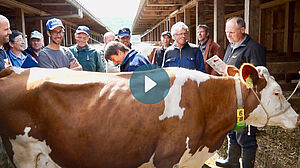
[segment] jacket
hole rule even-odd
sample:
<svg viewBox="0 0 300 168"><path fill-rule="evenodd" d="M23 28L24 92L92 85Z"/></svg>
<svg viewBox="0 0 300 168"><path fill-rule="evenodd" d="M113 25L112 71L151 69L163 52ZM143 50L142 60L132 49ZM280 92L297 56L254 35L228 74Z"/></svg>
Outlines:
<svg viewBox="0 0 300 168"><path fill-rule="evenodd" d="M70 50L81 65L84 71L90 71L101 72L105 72L105 69L101 59L100 55L96 50L89 47L89 45L84 46L86 47L80 48L76 45L69 47Z"/></svg>
<svg viewBox="0 0 300 168"><path fill-rule="evenodd" d="M206 73L213 75L219 75L210 65L206 63L206 60L214 56L215 55L217 55L222 61L224 57L223 49L219 46L221 45L219 45L210 39L207 42L203 58L204 58L205 67Z"/></svg>
<svg viewBox="0 0 300 168"><path fill-rule="evenodd" d="M163 67L180 67L190 69L195 69L199 71L205 72L205 68L202 54L198 47L194 44L189 44L191 43L186 42L182 48L180 49L177 47L176 47L175 43L166 50L164 56Z"/></svg>
<svg viewBox="0 0 300 168"><path fill-rule="evenodd" d="M147 58L139 53L133 49L129 51L125 57L120 67L121 68L121 72L128 72L136 70L139 67L143 65L150 64L151 64Z"/></svg>
<svg viewBox="0 0 300 168"><path fill-rule="evenodd" d="M248 35L246 33L246 37L245 39L241 44L240 46L233 50L232 46L229 44L226 50L225 55L223 61L227 64L236 66L238 69L244 63L250 63L254 65L255 66L266 66L266 62L265 53L263 48L259 43L254 40Z"/></svg>

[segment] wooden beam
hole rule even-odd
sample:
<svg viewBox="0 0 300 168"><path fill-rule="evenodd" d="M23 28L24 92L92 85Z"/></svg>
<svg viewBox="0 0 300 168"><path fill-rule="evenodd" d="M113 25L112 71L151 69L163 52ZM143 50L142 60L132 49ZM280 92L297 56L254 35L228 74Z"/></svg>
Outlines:
<svg viewBox="0 0 300 168"><path fill-rule="evenodd" d="M294 1L295 3L296 0L274 0L266 3L264 3L259 7L262 9L269 8L277 6L284 4L288 2L293 2Z"/></svg>
<svg viewBox="0 0 300 168"><path fill-rule="evenodd" d="M252 39L253 39L257 41L259 40L259 24L260 4L260 0L245 0L244 18L246 25L246 33L250 35Z"/></svg>
<svg viewBox="0 0 300 168"><path fill-rule="evenodd" d="M191 21L191 14L190 9L186 8L184 10L184 22L190 29ZM188 33L189 35L187 39L189 41L191 41L190 37L191 38L190 30Z"/></svg>
<svg viewBox="0 0 300 168"><path fill-rule="evenodd" d="M224 32L225 28L225 24L224 17L225 19L224 12L224 0L214 0L214 41L219 44L222 48L225 48L225 36Z"/></svg>
<svg viewBox="0 0 300 168"><path fill-rule="evenodd" d="M294 29L294 25L295 7L295 2L287 2L285 5L285 19L284 36L284 53L285 51L287 56L292 56L293 51L293 47Z"/></svg>

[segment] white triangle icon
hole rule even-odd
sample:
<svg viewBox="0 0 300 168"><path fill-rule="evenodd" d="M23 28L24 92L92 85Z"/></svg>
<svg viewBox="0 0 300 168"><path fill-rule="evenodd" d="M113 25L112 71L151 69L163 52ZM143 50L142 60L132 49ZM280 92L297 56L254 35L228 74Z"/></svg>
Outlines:
<svg viewBox="0 0 300 168"><path fill-rule="evenodd" d="M157 85L157 83L155 82L147 76L145 74L145 94L147 92Z"/></svg>

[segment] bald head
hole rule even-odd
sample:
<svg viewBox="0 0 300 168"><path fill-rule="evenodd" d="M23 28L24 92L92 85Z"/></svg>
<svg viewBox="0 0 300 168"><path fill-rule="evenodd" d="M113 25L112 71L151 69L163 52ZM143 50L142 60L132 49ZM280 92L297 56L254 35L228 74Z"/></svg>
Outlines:
<svg viewBox="0 0 300 168"><path fill-rule="evenodd" d="M0 16L0 48L2 48L3 44L7 43L9 40L9 35L12 33L10 29L10 25L9 21L5 16L1 15Z"/></svg>

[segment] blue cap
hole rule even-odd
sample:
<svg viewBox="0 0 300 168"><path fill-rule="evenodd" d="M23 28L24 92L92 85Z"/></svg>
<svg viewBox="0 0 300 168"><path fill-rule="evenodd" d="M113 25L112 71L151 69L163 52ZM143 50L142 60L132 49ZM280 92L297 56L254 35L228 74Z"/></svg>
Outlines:
<svg viewBox="0 0 300 168"><path fill-rule="evenodd" d="M118 36L122 37L125 36L130 36L130 29L125 27L125 28L120 29L118 32Z"/></svg>
<svg viewBox="0 0 300 168"><path fill-rule="evenodd" d="M50 19L49 19L46 24L46 26L47 30L51 30L55 29L55 28L60 26L61 27L64 29L64 27L60 19L54 18Z"/></svg>
<svg viewBox="0 0 300 168"><path fill-rule="evenodd" d="M88 35L89 37L90 33L90 29L86 26L78 26L78 27L75 33L84 33Z"/></svg>

